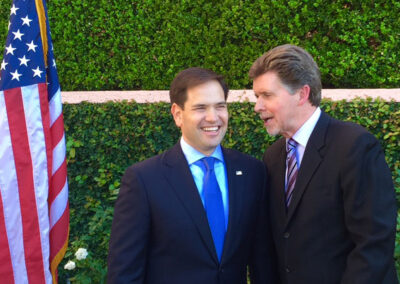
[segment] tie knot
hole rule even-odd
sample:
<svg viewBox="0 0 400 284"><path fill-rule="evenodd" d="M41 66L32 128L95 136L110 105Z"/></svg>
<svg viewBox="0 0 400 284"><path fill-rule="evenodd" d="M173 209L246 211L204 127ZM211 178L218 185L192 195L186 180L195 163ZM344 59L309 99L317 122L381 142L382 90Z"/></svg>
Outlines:
<svg viewBox="0 0 400 284"><path fill-rule="evenodd" d="M207 170L207 171L215 169L214 168L214 164L215 158L213 157L204 157L202 160Z"/></svg>
<svg viewBox="0 0 400 284"><path fill-rule="evenodd" d="M205 157L199 160L194 164L196 164L202 168L204 172L209 172L209 171L214 169L214 164L215 158L213 157Z"/></svg>
<svg viewBox="0 0 400 284"><path fill-rule="evenodd" d="M287 141L286 148L287 153L288 153L297 147L298 143L293 139L291 138Z"/></svg>

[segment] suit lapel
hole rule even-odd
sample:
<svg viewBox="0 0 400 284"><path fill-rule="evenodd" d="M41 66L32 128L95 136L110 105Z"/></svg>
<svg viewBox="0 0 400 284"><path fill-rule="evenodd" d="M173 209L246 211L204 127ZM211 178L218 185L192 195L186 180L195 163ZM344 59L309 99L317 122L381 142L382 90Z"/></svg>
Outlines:
<svg viewBox="0 0 400 284"><path fill-rule="evenodd" d="M285 185L286 163L286 149L285 147L286 143L284 137L275 143L279 143L276 151L270 161L274 161L269 164L264 157L264 161L268 166L268 176L270 188L268 189L274 193L270 201L276 203L275 208L278 208L275 211L276 216L281 224L285 224L287 215L285 201ZM274 175L270 175L273 171Z"/></svg>
<svg viewBox="0 0 400 284"><path fill-rule="evenodd" d="M280 212L281 220L286 220L287 213L286 208L285 186L286 164L286 143L285 139L282 139L283 142L282 147L281 155L276 165L276 167L279 173L278 177L280 178L277 181L279 190L278 195L278 200L280 205L279 208L281 209Z"/></svg>
<svg viewBox="0 0 400 284"><path fill-rule="evenodd" d="M240 240L240 237L237 235L240 231L239 217L241 216L241 212L243 208L242 200L241 196L241 191L244 187L244 181L248 176L244 169L240 167L236 156L228 149L223 149L223 151L226 168L229 202L229 209L228 224L221 261L221 263L224 259L229 258L228 254L232 252L236 244L235 243L236 240Z"/></svg>
<svg viewBox="0 0 400 284"><path fill-rule="evenodd" d="M294 213L304 193L309 182L313 176L315 172L319 166L323 158L320 151L324 147L325 143L325 137L327 129L329 122L329 116L322 112L321 111L321 115L310 137L305 150L303 158L298 175L293 193L293 196L290 205L288 209L288 213L287 224L288 224Z"/></svg>
<svg viewBox="0 0 400 284"><path fill-rule="evenodd" d="M164 170L164 174L176 194L196 226L201 237L215 261L218 261L208 223L207 217L200 197L186 159L178 142L173 148L166 152L163 160Z"/></svg>

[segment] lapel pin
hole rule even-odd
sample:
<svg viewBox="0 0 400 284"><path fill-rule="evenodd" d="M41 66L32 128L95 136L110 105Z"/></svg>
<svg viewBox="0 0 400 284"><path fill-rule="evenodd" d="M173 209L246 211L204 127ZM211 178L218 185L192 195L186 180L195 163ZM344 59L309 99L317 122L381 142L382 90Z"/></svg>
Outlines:
<svg viewBox="0 0 400 284"><path fill-rule="evenodd" d="M236 171L236 175L239 175L237 176L242 175L242 171Z"/></svg>

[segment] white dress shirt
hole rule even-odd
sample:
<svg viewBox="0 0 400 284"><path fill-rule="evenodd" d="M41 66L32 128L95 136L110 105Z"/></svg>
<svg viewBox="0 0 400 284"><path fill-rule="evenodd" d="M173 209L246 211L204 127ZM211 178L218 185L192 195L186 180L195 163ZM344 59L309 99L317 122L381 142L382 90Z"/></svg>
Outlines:
<svg viewBox="0 0 400 284"><path fill-rule="evenodd" d="M297 153L296 155L298 168L300 168L301 162L303 158L306 146L311 135L318 121L321 114L321 110L318 106L312 115L300 128L293 136L292 139L295 140L298 144L297 148ZM289 139L286 139L286 144L288 140Z"/></svg>

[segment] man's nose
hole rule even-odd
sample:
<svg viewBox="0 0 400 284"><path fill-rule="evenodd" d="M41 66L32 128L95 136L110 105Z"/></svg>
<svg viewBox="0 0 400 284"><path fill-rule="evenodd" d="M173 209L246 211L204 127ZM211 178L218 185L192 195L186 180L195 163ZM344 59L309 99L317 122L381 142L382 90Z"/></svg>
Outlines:
<svg viewBox="0 0 400 284"><path fill-rule="evenodd" d="M207 108L206 115L206 120L209 121L216 121L218 116L217 110L213 108L209 108L208 110Z"/></svg>
<svg viewBox="0 0 400 284"><path fill-rule="evenodd" d="M260 97L258 97L255 104L254 109L254 111L258 113L264 110L264 105Z"/></svg>

